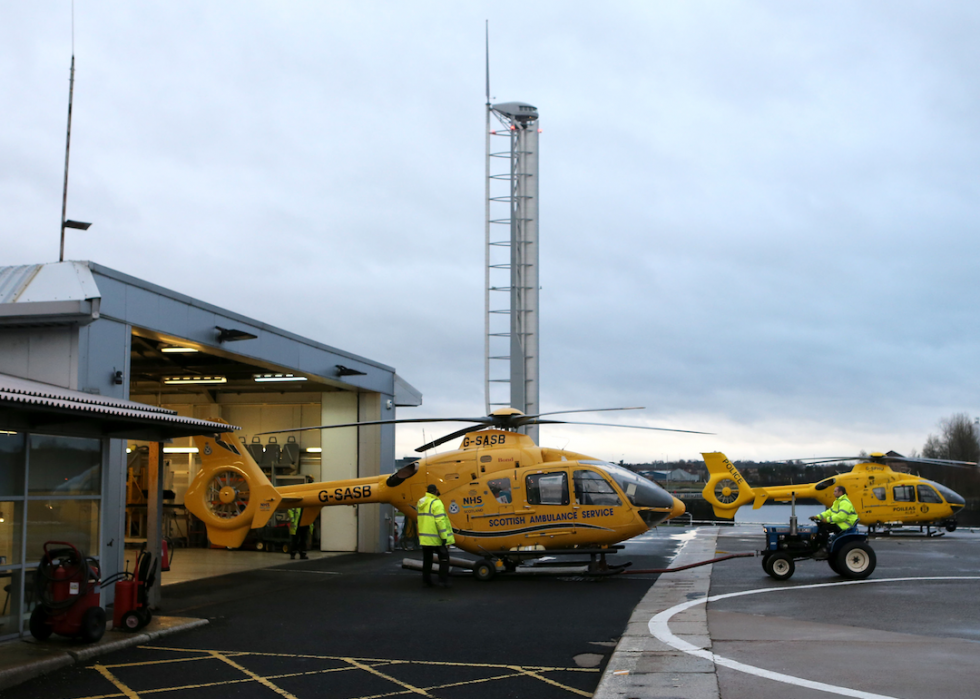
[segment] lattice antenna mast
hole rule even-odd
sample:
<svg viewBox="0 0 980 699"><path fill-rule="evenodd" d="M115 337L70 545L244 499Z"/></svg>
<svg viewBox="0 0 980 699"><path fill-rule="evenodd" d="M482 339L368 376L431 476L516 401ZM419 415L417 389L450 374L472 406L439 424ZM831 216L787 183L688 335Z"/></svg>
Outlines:
<svg viewBox="0 0 980 699"><path fill-rule="evenodd" d="M510 406L529 414L540 413L539 394L538 308L539 270L538 219L538 158L539 114L534 106L519 101L491 105L489 91L489 63L487 59L486 212L486 289L485 348L486 400L488 413L499 407ZM507 138L509 148L504 151L493 151L491 138ZM521 428L537 440L537 425ZM499 128L493 128L491 116L499 122Z"/></svg>

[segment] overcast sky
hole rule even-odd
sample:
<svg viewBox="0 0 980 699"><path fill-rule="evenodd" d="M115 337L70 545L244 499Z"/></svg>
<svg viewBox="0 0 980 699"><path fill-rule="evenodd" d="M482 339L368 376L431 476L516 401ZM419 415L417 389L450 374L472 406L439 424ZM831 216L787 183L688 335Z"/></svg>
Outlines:
<svg viewBox="0 0 980 699"><path fill-rule="evenodd" d="M541 442L613 460L696 459L700 451L723 450L734 459L783 458L921 447L940 419L961 411L975 416L980 378L978 164L980 160L980 7L974 2L204 2L76 2L76 72L68 217L94 223L88 232L69 231L65 259L90 260L388 365L424 394L424 407L399 411L401 417L483 414L484 220L484 21L490 20L491 90L494 101L528 101L540 110L541 396L542 410L643 405L647 410L594 419L709 431L712 437L598 428L541 427ZM71 2L22 3L0 2L0 265L57 261L71 37ZM401 427L397 456L422 443L421 428Z"/></svg>

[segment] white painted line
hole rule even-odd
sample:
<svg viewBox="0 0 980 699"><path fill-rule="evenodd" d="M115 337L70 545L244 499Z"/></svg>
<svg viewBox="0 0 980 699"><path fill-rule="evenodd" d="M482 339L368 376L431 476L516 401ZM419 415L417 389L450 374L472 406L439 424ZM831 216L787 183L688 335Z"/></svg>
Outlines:
<svg viewBox="0 0 980 699"><path fill-rule="evenodd" d="M299 569L287 568L268 568L267 571L297 573L305 573L327 575L339 575L342 573L331 571L320 571Z"/></svg>
<svg viewBox="0 0 980 699"><path fill-rule="evenodd" d="M947 576L945 577L913 577L867 580L856 580L795 586L760 588L751 590L708 597L679 604L652 617L648 625L651 634L662 642L691 655L709 660L716 664L741 672L763 678L838 695L860 699L894 699L896 698L808 680L752 666L717 655L706 649L698 647L675 636L669 629L669 620L675 615L691 607L728 598L773 592L802 590L838 586L898 582L940 581L961 580L980 580L980 576Z"/></svg>

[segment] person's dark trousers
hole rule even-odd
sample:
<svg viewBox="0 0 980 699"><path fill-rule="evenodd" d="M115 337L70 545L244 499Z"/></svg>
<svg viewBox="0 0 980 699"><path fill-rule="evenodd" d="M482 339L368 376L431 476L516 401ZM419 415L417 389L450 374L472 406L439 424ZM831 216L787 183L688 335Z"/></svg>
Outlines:
<svg viewBox="0 0 980 699"><path fill-rule="evenodd" d="M434 553L438 555L439 567L439 583L443 586L449 586L449 556L448 547L444 545L442 546L423 546L423 581L426 586L432 586L431 572Z"/></svg>
<svg viewBox="0 0 980 699"><path fill-rule="evenodd" d="M290 554L291 560L297 553L303 559L307 558L306 551L306 527L298 528L296 533L291 535L290 544Z"/></svg>

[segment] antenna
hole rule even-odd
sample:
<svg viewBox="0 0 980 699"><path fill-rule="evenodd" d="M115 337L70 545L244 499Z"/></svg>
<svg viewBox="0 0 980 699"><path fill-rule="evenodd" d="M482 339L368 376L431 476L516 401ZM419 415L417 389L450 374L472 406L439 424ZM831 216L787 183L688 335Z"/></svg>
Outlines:
<svg viewBox="0 0 980 699"><path fill-rule="evenodd" d="M488 20L486 20L486 104L489 110L490 104L490 84L489 61L489 37Z"/></svg>
<svg viewBox="0 0 980 699"><path fill-rule="evenodd" d="M65 229L70 228L86 230L90 227L91 223L80 222L66 219L66 210L69 164L71 124L75 65L74 46L74 2L72 2L72 53L70 75L70 83L67 126L65 167L61 224L61 236L59 262L64 262Z"/></svg>

